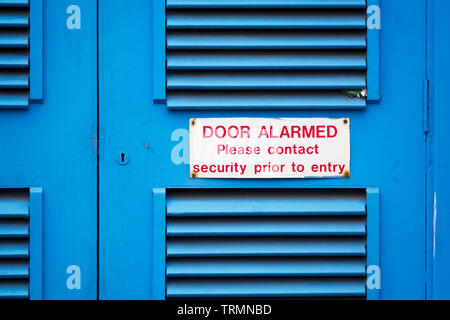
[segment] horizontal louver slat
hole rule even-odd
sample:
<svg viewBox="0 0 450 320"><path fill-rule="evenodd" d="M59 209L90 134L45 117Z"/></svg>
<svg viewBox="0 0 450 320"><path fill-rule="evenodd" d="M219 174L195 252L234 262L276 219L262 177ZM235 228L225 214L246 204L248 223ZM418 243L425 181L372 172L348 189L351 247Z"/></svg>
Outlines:
<svg viewBox="0 0 450 320"><path fill-rule="evenodd" d="M29 73L30 67L30 42L29 38L30 30L30 21L29 0L16 0L14 1L0 0L0 108L24 108L29 106L29 95L30 77Z"/></svg>
<svg viewBox="0 0 450 320"><path fill-rule="evenodd" d="M0 0L0 7L27 7L29 4L29 0Z"/></svg>
<svg viewBox="0 0 450 320"><path fill-rule="evenodd" d="M4 281L0 281L0 299L25 299L29 297L29 292L28 281L24 280L8 280Z"/></svg>
<svg viewBox="0 0 450 320"><path fill-rule="evenodd" d="M167 60L167 68L170 70L249 70L257 69L262 70L270 70L321 69L353 69L364 70L366 67L366 59L364 55L360 54L352 54L313 52L304 53L304 52L280 52L275 51L252 53L242 51L238 53L214 53L208 52L192 53L186 52L169 54Z"/></svg>
<svg viewBox="0 0 450 320"><path fill-rule="evenodd" d="M167 17L167 25L168 29L263 29L304 29L308 28L317 29L364 29L366 25L365 15L360 13L350 13L333 11L327 12L294 12L290 11L278 12L258 12L252 11L240 13L233 11L223 11L217 12L213 11L201 13L193 13L186 11L182 13L169 13Z"/></svg>
<svg viewBox="0 0 450 320"><path fill-rule="evenodd" d="M286 8L365 8L366 4L366 0L167 0L167 7L170 8L277 8L281 7Z"/></svg>
<svg viewBox="0 0 450 320"><path fill-rule="evenodd" d="M29 206L28 202L19 200L13 200L7 199L0 197L0 219L7 218L28 218L29 214Z"/></svg>
<svg viewBox="0 0 450 320"><path fill-rule="evenodd" d="M346 255L353 256L363 256L366 254L365 247L365 241L363 238L359 239L331 238L291 238L287 237L273 238L266 237L256 238L237 238L226 239L210 238L205 240L192 238L174 238L167 242L167 257L174 257L213 256L342 256Z"/></svg>
<svg viewBox="0 0 450 320"><path fill-rule="evenodd" d="M28 68L29 66L29 60L28 56L19 54L4 54L0 53L0 68Z"/></svg>
<svg viewBox="0 0 450 320"><path fill-rule="evenodd" d="M275 236L283 235L288 236L321 235L325 236L338 235L343 235L360 236L366 234L365 220L362 218L357 219L353 218L331 217L306 217L297 218L291 217L259 217L255 218L245 217L239 217L238 219L222 218L216 218L212 219L208 218L173 219L168 219L167 224L167 235L172 236Z"/></svg>
<svg viewBox="0 0 450 320"><path fill-rule="evenodd" d="M11 258L15 259L24 258L28 258L29 256L29 242L26 240L8 240L0 239L0 259L5 258Z"/></svg>
<svg viewBox="0 0 450 320"><path fill-rule="evenodd" d="M28 35L12 34L0 33L0 48L28 48L29 44L29 39Z"/></svg>
<svg viewBox="0 0 450 320"><path fill-rule="evenodd" d="M365 262L364 258L313 258L309 257L305 258L278 258L275 260L271 258L219 258L215 259L195 258L174 258L169 260L167 264L167 277L258 277L313 276L364 276L365 272Z"/></svg>
<svg viewBox="0 0 450 320"><path fill-rule="evenodd" d="M257 279L243 278L245 279L169 279L167 282L167 296L177 298L211 298L222 297L226 298L257 297L328 297L365 296L365 283L364 278L334 279L323 280L319 279L288 278L284 279L277 278L273 279L269 278Z"/></svg>
<svg viewBox="0 0 450 320"><path fill-rule="evenodd" d="M300 73L288 72L248 72L244 73L236 72L173 72L167 76L167 85L168 89L181 90L203 90L208 89L217 90L250 90L254 89L265 90L273 90L288 89L293 90L302 89L306 90L317 89L344 89L350 87L359 88L363 88L367 85L363 74L353 73L310 73L304 72Z"/></svg>
<svg viewBox="0 0 450 320"><path fill-rule="evenodd" d="M3 88L17 89L18 88L28 88L29 86L29 78L27 74L19 73L14 73L10 72L10 73L3 72L0 76L0 89Z"/></svg>
<svg viewBox="0 0 450 320"><path fill-rule="evenodd" d="M19 92L15 94L10 92L6 93L2 93L0 89L0 108L3 107L22 108L26 108L29 104L28 92Z"/></svg>
<svg viewBox="0 0 450 320"><path fill-rule="evenodd" d="M365 106L365 101L362 99L354 99L346 96L338 92L310 92L306 91L302 92L273 92L269 91L261 92L248 92L244 91L240 92L231 92L221 93L196 91L172 91L167 100L167 104L168 108L182 110L186 109L191 110L200 110L212 108L217 109L239 110L243 108L274 109L304 109L314 107L326 107L330 109L337 108L360 108Z"/></svg>
<svg viewBox="0 0 450 320"><path fill-rule="evenodd" d="M260 49L258 50L270 49L362 49L366 48L366 39L364 34L360 32L346 32L345 34L323 30L306 32L302 31L293 32L291 31L275 32L271 31L264 32L258 31L243 31L237 32L221 31L220 33L207 31L175 31L168 31L167 36L167 45L168 49L194 49L198 50L213 49L234 49L238 50L249 49Z"/></svg>
<svg viewBox="0 0 450 320"><path fill-rule="evenodd" d="M29 278L29 268L28 261L26 260L12 260L10 261L7 260L0 262L0 279L25 279Z"/></svg>
<svg viewBox="0 0 450 320"><path fill-rule="evenodd" d="M0 239L3 238L27 238L29 235L29 230L28 221L26 220L0 220Z"/></svg>
<svg viewBox="0 0 450 320"><path fill-rule="evenodd" d="M12 28L13 27L25 28L29 26L29 19L27 15L25 15L17 13L6 13L0 12L0 27L8 27Z"/></svg>
<svg viewBox="0 0 450 320"><path fill-rule="evenodd" d="M257 198L236 195L232 200L225 198L205 196L205 197L200 196L193 198L182 197L175 199L168 199L167 204L167 212L168 216L200 216L204 215L213 216L238 216L293 215L361 215L365 214L365 201L361 200L342 200L330 198L326 201L319 199L312 199L304 198L300 196L295 198L285 198L281 207L279 202L272 198Z"/></svg>

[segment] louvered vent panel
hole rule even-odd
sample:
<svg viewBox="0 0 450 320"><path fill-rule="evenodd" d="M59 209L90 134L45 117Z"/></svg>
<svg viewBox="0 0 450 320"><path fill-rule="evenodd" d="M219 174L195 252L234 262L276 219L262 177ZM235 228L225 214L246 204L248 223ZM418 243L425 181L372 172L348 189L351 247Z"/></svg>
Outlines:
<svg viewBox="0 0 450 320"><path fill-rule="evenodd" d="M29 90L30 78L29 74L30 64L29 54L30 50L29 43L29 29L30 25L29 12L29 0L0 0L0 108L5 107L27 107L29 104Z"/></svg>
<svg viewBox="0 0 450 320"><path fill-rule="evenodd" d="M168 298L233 298L282 297L305 298L323 297L366 298L366 200L364 191L285 191L259 191L255 193L230 190L170 191L167 200L166 241L166 294Z"/></svg>
<svg viewBox="0 0 450 320"><path fill-rule="evenodd" d="M10 190L8 191L0 191L0 299L27 299L29 296L29 231L29 209L28 192L19 190L15 191Z"/></svg>
<svg viewBox="0 0 450 320"><path fill-rule="evenodd" d="M167 0L167 31L167 104L170 109L241 109L264 108L282 109L299 108L360 108L366 105L365 95L367 62L366 19L366 0L360 0L228 0Z"/></svg>

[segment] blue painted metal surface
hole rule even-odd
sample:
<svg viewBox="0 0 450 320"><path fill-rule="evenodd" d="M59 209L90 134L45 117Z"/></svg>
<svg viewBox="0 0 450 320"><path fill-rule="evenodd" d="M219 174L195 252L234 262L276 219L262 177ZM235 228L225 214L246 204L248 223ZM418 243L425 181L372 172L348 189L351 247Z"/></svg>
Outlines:
<svg viewBox="0 0 450 320"><path fill-rule="evenodd" d="M155 72L155 55L162 57L149 40L155 33L154 22L162 20L163 10L155 11L153 5L144 0L137 0L131 3L119 0L99 0L100 90L99 120L100 124L100 299L146 299L154 297L154 285L161 287L161 279L154 277L152 269L156 265L160 273L164 261L156 257L162 249L149 241L154 228L154 205L151 200L153 188L241 188L246 190L266 188L273 189L374 187L367 200L377 204L375 189L379 189L379 216L380 232L372 231L367 243L370 248L379 242L380 256L372 262L382 267L382 290L367 294L369 298L411 298L420 299L425 297L425 142L422 108L426 54L426 0L381 1L382 21L379 56L380 62L379 84L383 99L377 104L355 105L359 110L349 108L310 111L306 105L300 111L274 110L273 106L288 106L280 109L299 108L295 103L300 94L270 93L271 102L261 110L247 110L261 104L261 98L244 91L242 96L234 93L195 95L184 90L167 96L168 110L165 104L155 104L154 81L166 81ZM344 180L325 179L321 180L190 180L188 165L172 160L173 147L185 145L184 155L188 154L188 119L195 117L236 117L351 117L352 178ZM313 30L309 39L306 32L293 36L293 29L274 37L274 28L265 35L255 29L238 34L225 30L222 37L217 37L212 31L202 30L204 37L197 37L167 29L168 62L172 59L174 50L228 50L232 48L248 51L252 46L261 50L292 47L297 51L307 47L314 48L366 48L365 37L356 33L339 39L337 31ZM331 92L318 96L309 91L304 94L311 101L318 98L330 104L336 98ZM127 166L119 166L114 160L123 150L127 150L130 160ZM169 5L189 5L189 2L168 1ZM219 211L227 210L218 201L214 208ZM361 292L362 287L351 287L350 292ZM117 43L128 49L117 51ZM189 281L185 285L193 289L196 285ZM232 101L232 108L227 107L226 98ZM169 291L174 289L171 283L166 285ZM213 65L224 61L210 60ZM409 10L397 10L406 6ZM301 287L308 291L313 287Z"/></svg>
<svg viewBox="0 0 450 320"><path fill-rule="evenodd" d="M448 21L447 14L450 9L450 3L446 1L430 1L428 7L428 28L429 33L428 42L428 59L429 99L428 127L428 133L427 184L428 195L427 204L427 286L428 299L450 299L450 293L449 289L450 278L448 271L450 264L450 256L449 252L450 238L448 231L448 226L450 222L450 190L448 183L450 176L450 155L448 147L450 136L448 128L448 120L450 116L449 108L448 85L449 81L448 74L450 67L448 57L450 53L450 45L448 39Z"/></svg>
<svg viewBox="0 0 450 320"><path fill-rule="evenodd" d="M30 189L31 220L42 217L42 224L31 221L27 246L25 224L14 221L28 218L28 207L17 201L8 203L9 214L0 200L0 220L9 221L0 226L0 257L31 258L30 266L15 262L0 264L0 295L12 294L33 299L96 299L142 299L190 296L281 296L280 288L286 285L291 296L326 295L361 296L370 299L449 298L449 237L445 227L449 224L448 116L448 48L446 20L449 4L442 0L317 0L275 1L265 0L174 0L160 1L98 0L99 18L97 31L97 2L85 0L0 0L0 28L9 32L0 32L0 105L9 107L0 111L0 189ZM188 120L194 117L351 117L352 177L346 180L191 180L185 159L188 152ZM305 208L314 208L315 218L308 217L309 210L299 211L294 202L285 201L282 206L260 199L229 203L218 197L208 202L173 201L165 192L176 189L202 189L277 190L336 190L352 188L367 190L365 202L335 202L333 212L304 201ZM368 265L381 266L382 290L368 290L362 282ZM381 5L382 29L367 29L365 10L372 5ZM81 30L66 28L67 8L74 3L81 8L82 19ZM69 290L67 268L75 265L81 268L81 289ZM359 90L367 87L367 99L350 98L341 91L350 85ZM351 278L357 281L327 283L305 279L325 276ZM312 241L283 241L267 245L266 237L280 238L284 235L295 238L311 237ZM293 262L278 270L268 254ZM264 291L253 275L271 278ZM225 254L221 265L205 256L216 256ZM345 239L331 244L318 239L336 237ZM350 260L340 261L343 252L356 254ZM205 244L198 241L203 237L221 238ZM367 224L363 224L359 215L367 209ZM366 233L366 241L347 241ZM228 281L238 274L246 282ZM243 264L236 264L235 255L243 255ZM343 212L354 212L343 220L338 214ZM232 243L222 240L229 236L240 240ZM128 161L125 165L119 162L122 152ZM27 283L18 280L29 277L30 294ZM281 210L285 219L273 215ZM250 253L262 260L256 264ZM323 14L323 8L330 8L332 13ZM312 259L303 254L319 253ZM97 261L97 234L100 252ZM238 224L235 217L245 214ZM335 76L343 70L343 79ZM202 211L202 205L214 208ZM227 12L226 18L216 12Z"/></svg>
<svg viewBox="0 0 450 320"><path fill-rule="evenodd" d="M30 94L8 96L9 101L26 107L32 98L30 107L24 110L11 109L0 109L0 188L25 188L30 190L31 219L30 228L30 275L30 299L97 299L97 146L97 7L95 1L88 0L74 1L81 9L82 19L81 30L69 30L66 25L67 9L74 2L62 0L30 0ZM1 32L0 53L8 42L13 46L28 48L28 34L15 32L11 34ZM79 266L81 271L81 288L70 290L67 285L68 277L67 268L73 265ZM1 247L1 254L27 256L26 246L20 241ZM12 271L18 274L24 273L22 268L11 264ZM41 216L43 220L41 226L34 219ZM43 76L43 87L35 86ZM1 285L0 292L9 290L7 286ZM35 187L42 187L44 197L40 200L41 190ZM16 291L24 290L24 286L16 286ZM27 6L28 1L14 1ZM39 24L39 17L44 17L43 24ZM1 5L11 1L0 1ZM41 262L33 263L41 258ZM17 215L24 211L18 210Z"/></svg>

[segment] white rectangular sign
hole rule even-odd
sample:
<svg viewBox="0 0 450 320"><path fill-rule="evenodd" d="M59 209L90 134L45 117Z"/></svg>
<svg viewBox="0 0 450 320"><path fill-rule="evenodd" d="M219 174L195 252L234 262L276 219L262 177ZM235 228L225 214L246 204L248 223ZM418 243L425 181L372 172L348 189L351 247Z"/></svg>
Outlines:
<svg viewBox="0 0 450 320"><path fill-rule="evenodd" d="M350 177L350 120L346 118L340 119L318 118L299 118L283 119L261 118L199 118L190 120L190 164L191 178L340 178Z"/></svg>

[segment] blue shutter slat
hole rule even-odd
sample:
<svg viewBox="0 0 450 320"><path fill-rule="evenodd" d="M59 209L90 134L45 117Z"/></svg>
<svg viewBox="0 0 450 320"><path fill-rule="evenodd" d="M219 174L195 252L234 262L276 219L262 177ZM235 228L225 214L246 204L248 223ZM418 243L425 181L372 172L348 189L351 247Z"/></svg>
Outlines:
<svg viewBox="0 0 450 320"><path fill-rule="evenodd" d="M326 30L310 31L299 31L295 32L289 31L278 32L268 31L263 32L259 31L238 31L240 32L221 31L220 34L208 31L201 31L189 32L176 30L167 32L167 47L169 50L178 49L193 49L200 50L211 49L234 50L257 49L362 49L366 49L366 38L364 34L360 32L352 32L338 33ZM171 51L168 54L177 52Z"/></svg>
<svg viewBox="0 0 450 320"><path fill-rule="evenodd" d="M3 238L28 238L29 234L29 230L28 221L26 220L1 220L0 223L0 239Z"/></svg>
<svg viewBox="0 0 450 320"><path fill-rule="evenodd" d="M0 264L0 280L3 279L28 279L29 277L29 266L27 261L25 260L13 260L9 261L2 261Z"/></svg>
<svg viewBox="0 0 450 320"><path fill-rule="evenodd" d="M250 72L172 72L167 77L167 88L173 90L204 90L208 89L213 90L279 90L286 89L295 90L302 89L306 90L317 89L345 89L350 87L362 89L366 86L366 80L363 74L347 72L348 73L334 73L326 72L322 73L302 72Z"/></svg>
<svg viewBox="0 0 450 320"><path fill-rule="evenodd" d="M29 4L29 0L0 0L0 7L27 7Z"/></svg>
<svg viewBox="0 0 450 320"><path fill-rule="evenodd" d="M361 236L366 234L366 229L365 220L362 216L360 219L349 217L346 218L338 217L252 217L227 218L217 217L211 218L172 219L168 219L167 223L167 235L179 237L182 236L281 236L294 236L317 235L330 236L334 235Z"/></svg>
<svg viewBox="0 0 450 320"><path fill-rule="evenodd" d="M364 256L366 253L364 239L338 238L340 239L328 238L318 238L312 237L308 238L280 237L257 237L245 238L235 237L230 239L218 238L208 238L207 240L195 238L171 238L167 243L167 257L192 257L196 256L201 257L208 256L212 257L217 256L319 256Z"/></svg>
<svg viewBox="0 0 450 320"><path fill-rule="evenodd" d="M7 218L28 218L29 214L29 205L27 201L15 200L13 200L1 197L1 193L0 196L0 219Z"/></svg>
<svg viewBox="0 0 450 320"><path fill-rule="evenodd" d="M169 279L167 282L167 297L172 298L216 298L220 297L224 298L259 297L346 297L351 296L356 297L365 295L365 283L364 278L336 279L332 278L327 280L304 278L287 278L283 279L277 278L252 279L248 278L244 279L225 279Z"/></svg>
<svg viewBox="0 0 450 320"><path fill-rule="evenodd" d="M9 73L1 72L0 75L0 88L8 88L12 89L17 88L28 88L29 86L29 80L28 75L24 74L14 73Z"/></svg>
<svg viewBox="0 0 450 320"><path fill-rule="evenodd" d="M258 297L292 297L339 296L365 297L365 277L367 253L366 198L362 191L354 190L329 191L263 190L244 193L232 190L169 191L166 200L166 237L165 242L166 264L166 290L168 298L185 297L217 297L221 298Z"/></svg>
<svg viewBox="0 0 450 320"><path fill-rule="evenodd" d="M183 277L277 277L296 276L309 277L316 276L320 277L343 276L364 276L366 271L365 258L337 258L329 257L325 258L299 257L290 257L288 258L277 258L276 260L272 258L225 258L211 259L199 258L176 258L170 259L167 263L167 277Z"/></svg>
<svg viewBox="0 0 450 320"><path fill-rule="evenodd" d="M29 39L28 35L24 35L16 34L18 35L10 34L1 34L0 32L0 48L28 48L29 46Z"/></svg>
<svg viewBox="0 0 450 320"><path fill-rule="evenodd" d="M325 107L329 109L337 108L356 109L362 108L366 105L365 100L351 98L335 92L327 92L323 91L319 92L285 92L281 91L273 92L232 92L221 93L215 92L199 92L173 91L167 99L167 105L169 109L182 110L200 110L204 109L231 110L240 110L244 108L249 109L255 108L262 109L302 109L319 107Z"/></svg>
<svg viewBox="0 0 450 320"><path fill-rule="evenodd" d="M0 259L7 258L17 259L22 258L28 258L29 256L29 245L28 241L24 240L8 240L0 239Z"/></svg>
<svg viewBox="0 0 450 320"><path fill-rule="evenodd" d="M25 108L29 106L30 70L30 9L28 0L16 0L12 1L4 0L0 0L0 108Z"/></svg>
<svg viewBox="0 0 450 320"><path fill-rule="evenodd" d="M18 14L0 13L0 27L12 27L27 28L29 25L29 20L28 16Z"/></svg>
<svg viewBox="0 0 450 320"><path fill-rule="evenodd" d="M348 200L328 199L326 202L321 199L310 199L299 197L292 199L283 199L283 203L280 207L280 202L271 197L254 198L242 196L237 196L232 200L213 197L198 197L190 199L180 198L175 199L171 198L167 200L167 216L201 216L205 215L212 216L254 216L277 215L361 215L365 214L366 204L364 200Z"/></svg>
<svg viewBox="0 0 450 320"><path fill-rule="evenodd" d="M217 52L213 53L209 52L191 53L182 52L169 54L167 58L167 68L170 70L243 70L274 70L317 69L357 69L361 70L366 69L366 59L364 55L359 53L353 54L310 52L287 52L267 51L255 53L253 52L241 52L237 53Z"/></svg>
<svg viewBox="0 0 450 320"><path fill-rule="evenodd" d="M0 281L0 299L25 299L29 297L29 290L28 281L24 280L9 280L5 281Z"/></svg>
<svg viewBox="0 0 450 320"><path fill-rule="evenodd" d="M0 53L0 68L28 68L29 66L29 57L25 55L15 54L4 54Z"/></svg>
<svg viewBox="0 0 450 320"><path fill-rule="evenodd" d="M19 93L15 94L10 92L6 93L0 93L0 108L27 108L29 105L29 101L28 94L26 93Z"/></svg>
<svg viewBox="0 0 450 320"><path fill-rule="evenodd" d="M366 28L366 15L358 13L349 13L345 12L341 13L336 11L311 13L297 12L293 13L288 11L276 13L267 12L265 13L252 12L244 13L237 13L233 11L227 12L216 12L198 13L186 11L182 13L169 13L167 17L167 28L170 29L306 29L362 29Z"/></svg>
<svg viewBox="0 0 450 320"><path fill-rule="evenodd" d="M167 7L170 8L277 8L281 7L286 8L366 8L366 0L167 0Z"/></svg>

